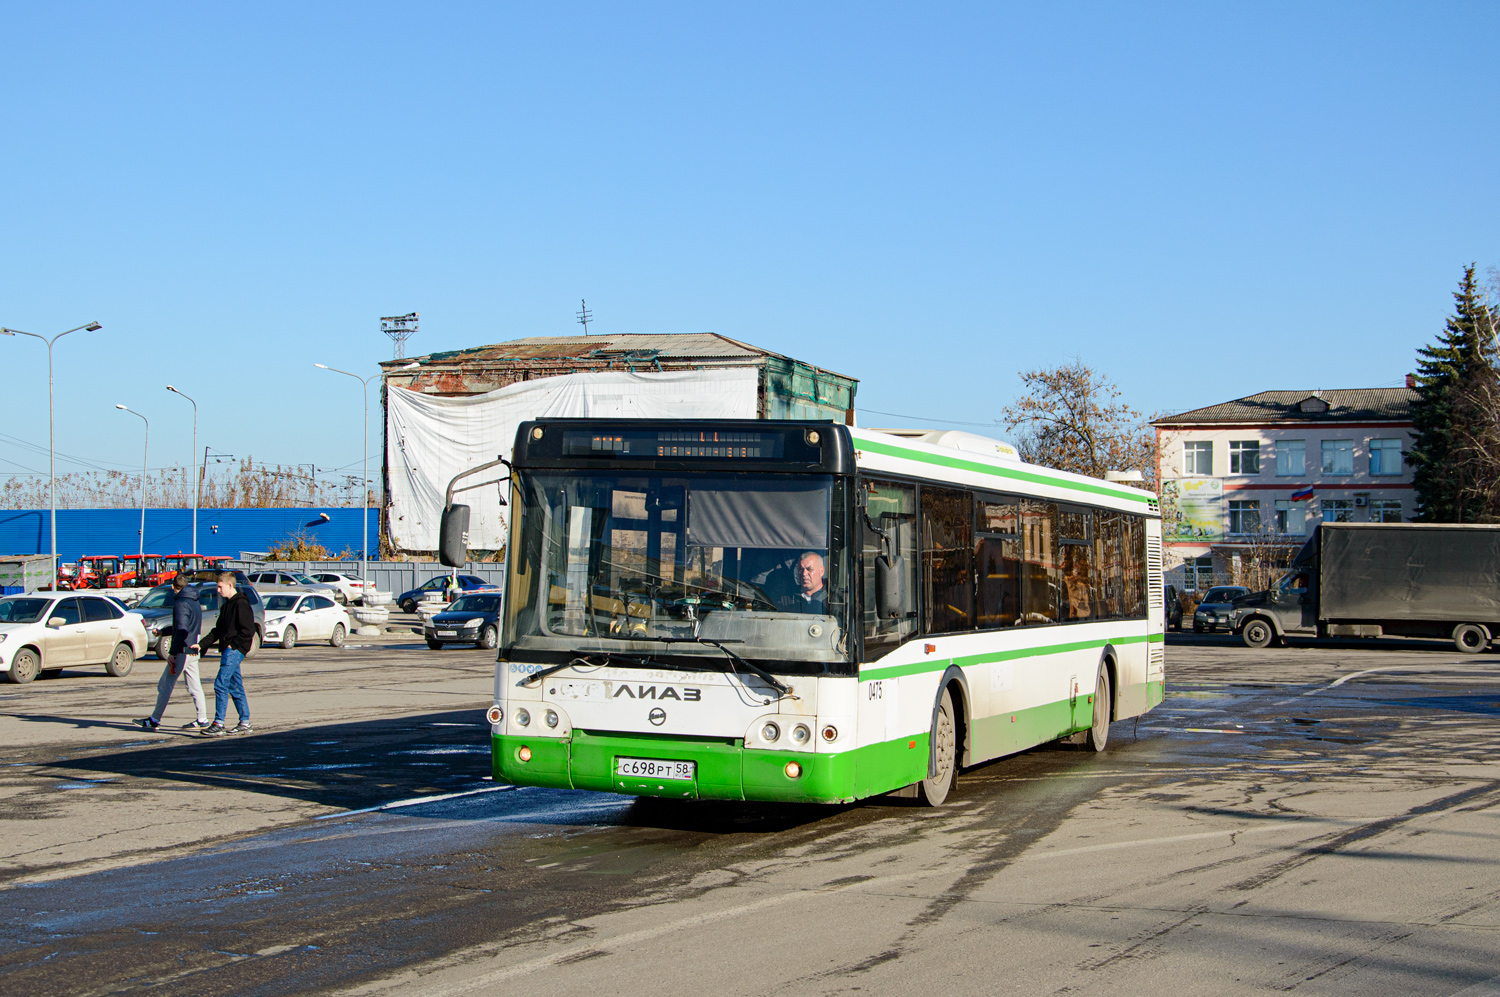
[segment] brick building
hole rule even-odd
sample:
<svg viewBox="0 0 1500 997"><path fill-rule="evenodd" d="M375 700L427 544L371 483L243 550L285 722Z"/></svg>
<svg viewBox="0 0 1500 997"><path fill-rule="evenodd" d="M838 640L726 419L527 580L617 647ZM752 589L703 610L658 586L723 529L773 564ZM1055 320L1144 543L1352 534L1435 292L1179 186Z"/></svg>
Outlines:
<svg viewBox="0 0 1500 997"><path fill-rule="evenodd" d="M1411 407L1417 393L1410 387L1303 391L1268 391L1153 421L1157 436L1168 582L1193 590L1234 580L1240 556L1275 545L1291 551L1318 521L1363 522L1398 522L1412 519L1416 510L1411 471L1405 456L1413 441Z"/></svg>

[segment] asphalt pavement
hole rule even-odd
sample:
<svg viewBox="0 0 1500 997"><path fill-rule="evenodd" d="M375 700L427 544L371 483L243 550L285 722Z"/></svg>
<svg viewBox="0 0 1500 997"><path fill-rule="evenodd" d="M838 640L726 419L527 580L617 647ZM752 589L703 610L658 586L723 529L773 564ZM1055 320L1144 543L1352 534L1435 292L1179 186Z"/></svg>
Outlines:
<svg viewBox="0 0 1500 997"><path fill-rule="evenodd" d="M1462 656L1440 642L1378 641L1251 651L1229 637L1170 637L1167 701L1143 719L1114 724L1105 754L1051 745L964 772L944 809L884 798L838 808L694 804L503 786L489 782L482 711L491 698L491 654L388 636L362 648L265 649L245 670L258 733L210 741L128 727L148 707L158 665L147 658L124 680L81 672L0 691L0 825L8 846L0 851L0 990L30 994L162 993L575 994L1091 993L1500 995L1500 737L1500 655Z"/></svg>

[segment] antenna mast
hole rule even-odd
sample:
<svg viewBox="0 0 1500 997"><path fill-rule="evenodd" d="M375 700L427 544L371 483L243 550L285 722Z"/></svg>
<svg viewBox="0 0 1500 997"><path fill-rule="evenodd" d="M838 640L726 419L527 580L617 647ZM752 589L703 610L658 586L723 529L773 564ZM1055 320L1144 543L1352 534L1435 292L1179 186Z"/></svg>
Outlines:
<svg viewBox="0 0 1500 997"><path fill-rule="evenodd" d="M405 359L405 341L418 331L419 313L413 312L402 316L382 317L380 320L382 332L394 341L394 359Z"/></svg>

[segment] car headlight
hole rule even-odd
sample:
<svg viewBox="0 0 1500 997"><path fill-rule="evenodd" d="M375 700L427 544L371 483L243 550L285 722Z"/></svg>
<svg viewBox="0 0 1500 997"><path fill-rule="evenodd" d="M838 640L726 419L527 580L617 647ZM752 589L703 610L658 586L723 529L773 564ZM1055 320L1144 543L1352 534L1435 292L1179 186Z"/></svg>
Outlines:
<svg viewBox="0 0 1500 997"><path fill-rule="evenodd" d="M472 628L480 626L484 622L483 618L474 618L467 621L464 625L467 628Z"/></svg>

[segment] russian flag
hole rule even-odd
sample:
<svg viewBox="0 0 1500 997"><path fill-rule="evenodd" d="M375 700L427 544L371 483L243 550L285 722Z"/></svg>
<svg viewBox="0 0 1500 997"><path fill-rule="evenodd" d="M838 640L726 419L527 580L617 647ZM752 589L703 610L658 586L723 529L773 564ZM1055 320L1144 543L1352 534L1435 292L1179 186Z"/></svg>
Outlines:
<svg viewBox="0 0 1500 997"><path fill-rule="evenodd" d="M1290 495L1291 501L1305 501L1313 498L1315 491L1315 486L1310 485L1305 488L1294 492Z"/></svg>

